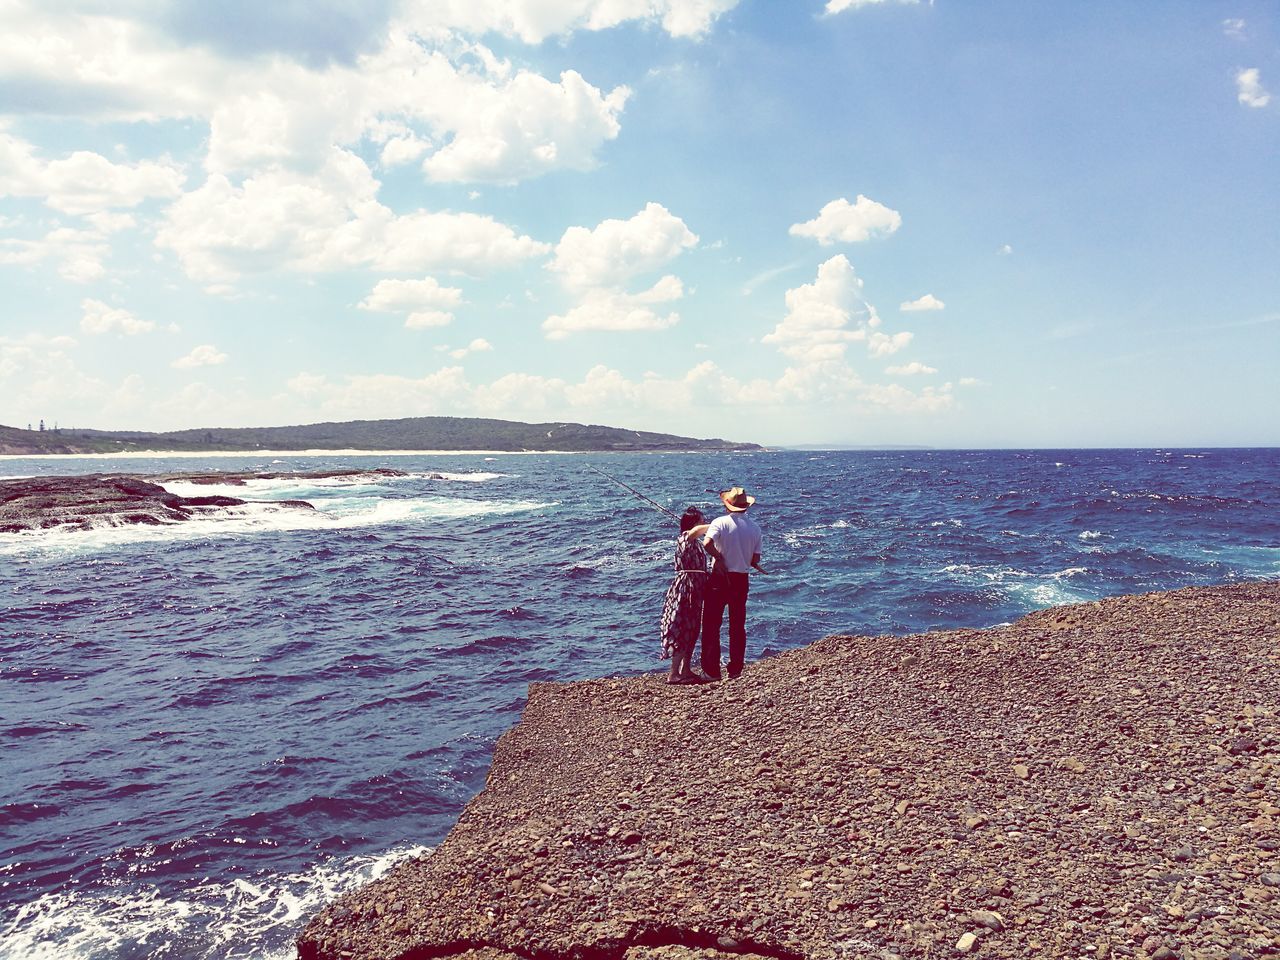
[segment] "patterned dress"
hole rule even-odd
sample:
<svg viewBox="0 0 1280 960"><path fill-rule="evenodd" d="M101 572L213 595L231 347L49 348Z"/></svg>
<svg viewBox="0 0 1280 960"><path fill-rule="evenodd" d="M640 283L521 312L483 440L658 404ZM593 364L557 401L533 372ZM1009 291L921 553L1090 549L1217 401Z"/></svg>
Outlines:
<svg viewBox="0 0 1280 960"><path fill-rule="evenodd" d="M680 535L676 542L674 567L676 574L666 593L660 624L663 659L670 658L673 652L691 651L699 636L707 567L707 556L700 539L685 532Z"/></svg>

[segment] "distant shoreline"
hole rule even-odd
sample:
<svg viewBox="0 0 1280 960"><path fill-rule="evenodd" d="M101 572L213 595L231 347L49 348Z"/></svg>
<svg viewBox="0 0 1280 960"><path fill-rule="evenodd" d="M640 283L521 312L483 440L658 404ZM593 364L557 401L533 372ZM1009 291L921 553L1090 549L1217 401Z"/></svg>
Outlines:
<svg viewBox="0 0 1280 960"><path fill-rule="evenodd" d="M352 449L262 450L237 451L119 451L103 453L13 454L0 454L0 460L27 459L53 460L86 459L100 460L166 458L255 457L391 456L399 457L414 456L437 456L564 455L627 453L662 454L689 453L750 453L771 452L767 449L742 451L726 450L576 450L368 450Z"/></svg>

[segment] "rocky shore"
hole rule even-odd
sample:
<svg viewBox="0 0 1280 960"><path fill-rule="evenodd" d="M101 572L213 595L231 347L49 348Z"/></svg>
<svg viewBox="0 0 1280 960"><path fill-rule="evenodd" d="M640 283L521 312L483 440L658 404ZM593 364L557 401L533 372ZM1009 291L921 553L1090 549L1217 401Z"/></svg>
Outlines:
<svg viewBox="0 0 1280 960"><path fill-rule="evenodd" d="M88 529L101 525L149 524L156 525L183 521L255 501L226 496L184 497L168 492L161 483L174 480L198 483L243 485L248 477L268 475L176 475L143 478L109 474L35 477L0 481L0 533L13 533L54 528ZM272 506L284 509L312 509L311 503L299 500L271 501Z"/></svg>
<svg viewBox="0 0 1280 960"><path fill-rule="evenodd" d="M672 960L734 956L782 958L1014 957L1258 958L1280 954L1280 583L1265 582L1134 596L1041 611L1006 627L886 638L836 636L750 666L738 680L698 687L667 687L658 675L532 686L523 720L499 741L488 781L439 848L330 905L307 925L297 944L302 960L585 958Z"/></svg>

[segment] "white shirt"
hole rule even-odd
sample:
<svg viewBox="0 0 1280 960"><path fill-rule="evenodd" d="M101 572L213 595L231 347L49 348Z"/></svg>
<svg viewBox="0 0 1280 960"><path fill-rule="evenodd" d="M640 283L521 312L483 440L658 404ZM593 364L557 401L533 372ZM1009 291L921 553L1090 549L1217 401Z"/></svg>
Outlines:
<svg viewBox="0 0 1280 960"><path fill-rule="evenodd" d="M748 573L753 556L760 554L762 536L760 528L745 512L724 514L711 523L705 535L705 541L713 543L723 557L726 571L736 573Z"/></svg>

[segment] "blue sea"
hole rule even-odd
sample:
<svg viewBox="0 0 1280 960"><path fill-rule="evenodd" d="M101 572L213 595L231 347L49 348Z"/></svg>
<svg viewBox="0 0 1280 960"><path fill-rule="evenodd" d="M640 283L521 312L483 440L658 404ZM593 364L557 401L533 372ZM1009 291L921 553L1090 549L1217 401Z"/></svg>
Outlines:
<svg viewBox="0 0 1280 960"><path fill-rule="evenodd" d="M672 521L589 468L603 469L677 512L691 502L710 509L718 489L740 484L756 495L768 576L752 580L748 658L768 656L835 632L889 635L1006 623L1034 609L1134 592L1280 576L1280 450L1206 450L813 452L693 455L479 455L96 460L0 459L0 474L398 468L408 476L266 481L214 491L263 500L307 499L315 513L254 504L223 517L167 526L0 535L0 955L4 958L286 958L305 919L328 899L439 843L469 798L482 788L495 740L518 719L529 682L659 670L657 624L675 534Z"/></svg>

